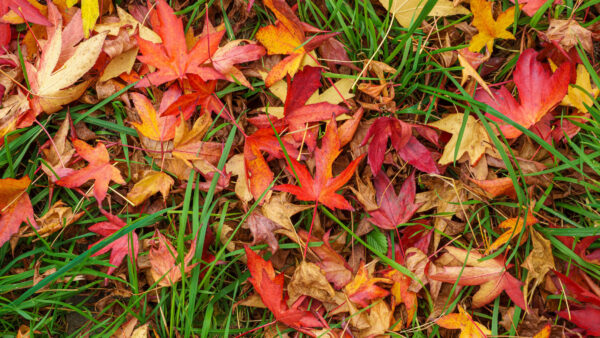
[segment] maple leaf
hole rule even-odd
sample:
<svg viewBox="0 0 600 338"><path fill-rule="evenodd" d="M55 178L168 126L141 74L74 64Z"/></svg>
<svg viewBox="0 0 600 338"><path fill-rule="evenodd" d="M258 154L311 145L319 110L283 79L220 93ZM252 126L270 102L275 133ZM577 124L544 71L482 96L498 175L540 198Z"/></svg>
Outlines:
<svg viewBox="0 0 600 338"><path fill-rule="evenodd" d="M480 285L480 289L474 294L472 304L475 309L481 307L492 301L504 291L508 294L511 300L518 306L523 309L527 309L523 294L520 288L523 283L510 275L506 270L505 264L500 258L481 260L484 256L474 251L468 251L449 246L446 248L448 257L454 259L460 263L456 266L447 266L439 267L436 272L429 275L429 278L443 282L450 283L456 283L459 285Z"/></svg>
<svg viewBox="0 0 600 338"><path fill-rule="evenodd" d="M293 77L299 69L305 56L325 41L339 33L332 33L313 37L306 39L304 27L310 26L301 22L295 14L291 7L283 0L265 0L264 4L271 9L279 21L274 25L270 25L259 29L256 34L256 39L266 48L269 55L284 54L289 55L272 68L265 80L265 84L268 88L278 81L282 79L288 74Z"/></svg>
<svg viewBox="0 0 600 338"><path fill-rule="evenodd" d="M134 259L137 259L139 248L138 237L134 230L131 234L132 236L131 240L133 243L133 247L130 246L130 239L128 235L125 235L117 239L91 256L93 257L101 255L109 251L111 251L109 263L114 266L109 267L107 274L111 275L122 262L125 256L129 255L133 265L134 263ZM111 235L127 225L127 224L118 217L100 209L101 212L109 221L96 223L88 228L88 230L104 237L100 240L90 245L89 248L93 247L107 237Z"/></svg>
<svg viewBox="0 0 600 338"><path fill-rule="evenodd" d="M291 185L291 184L278 185L273 189L291 193L301 200L319 202L332 209L338 209L353 210L352 206L343 196L336 193L352 176L364 154L360 156L350 163L337 177L333 178L332 171L332 167L334 160L341 154L340 143L335 120L333 117L331 121L327 126L325 134L322 140L322 147L315 150L316 169L315 170L315 178L312 178L307 168L294 159L290 158L294 169L288 165L287 170L292 174L295 172L298 176L300 186Z"/></svg>
<svg viewBox="0 0 600 338"><path fill-rule="evenodd" d="M528 16L533 17L535 14L548 0L520 0L518 1L519 5L524 5L521 9L521 11L525 12ZM562 2L564 0L554 0L553 4L558 4ZM515 3L515 0L511 0L511 2Z"/></svg>
<svg viewBox="0 0 600 338"><path fill-rule="evenodd" d="M264 48L247 40L235 40L229 42L217 50L212 58L212 65L216 71L222 74L222 79L232 82L238 82L247 87L253 90L254 89L242 72L233 65L243 63L260 59L266 52ZM243 43L248 43L244 45L240 45Z"/></svg>
<svg viewBox="0 0 600 338"><path fill-rule="evenodd" d="M469 46L469 50L473 52L479 52L485 45L490 53L493 51L494 39L515 39L514 35L506 30L507 27L513 24L514 20L515 7L512 7L500 14L495 21L492 15L492 10L493 2L489 2L485 0L473 0L470 4L474 18L472 24L474 26L478 29L478 33L472 39Z"/></svg>
<svg viewBox="0 0 600 338"><path fill-rule="evenodd" d="M155 243L150 250L148 256L151 266L151 274L154 280L158 281L158 285L166 287L171 286L182 279L182 271L187 274L199 263L190 264L195 255L196 245L195 238L190 245L190 251L181 259L176 256L177 251L169 241L159 231L155 231ZM212 232L209 228L205 238L202 259L205 262L211 262L215 258L207 250L214 240L214 236ZM182 261L179 263L176 261Z"/></svg>
<svg viewBox="0 0 600 338"><path fill-rule="evenodd" d="M279 224L264 216L260 213L255 211L250 214L247 219L246 223L250 230L253 236L253 240L252 245L255 245L263 243L267 243L272 253L274 253L279 249L277 238L276 240L274 231L282 227Z"/></svg>
<svg viewBox="0 0 600 338"><path fill-rule="evenodd" d="M34 1L30 2L26 0L5 0L0 3L0 22L10 24L21 24L26 21L40 25L47 26L51 26L51 23L45 16L44 6ZM43 14L40 10L41 8L44 13Z"/></svg>
<svg viewBox="0 0 600 338"><path fill-rule="evenodd" d="M25 176L20 179L6 178L0 180L0 247L9 240L11 236L17 233L21 224L25 222L32 225L37 229L38 227L34 217L32 205L29 197L26 191L31 183L29 177Z"/></svg>
<svg viewBox="0 0 600 338"><path fill-rule="evenodd" d="M142 94L133 92L129 94L131 97L136 108L138 115L141 120L141 123L133 122L132 124L139 133L155 141L167 141L172 139L175 135L175 129L180 122L179 116L161 116L159 112L157 112L151 102ZM170 88L165 94L165 96L174 94L167 94L173 91ZM164 98L163 101L167 101Z"/></svg>
<svg viewBox="0 0 600 338"><path fill-rule="evenodd" d="M146 87L152 85L156 86L177 79L184 79L189 73L213 78L221 76L217 71L209 67L201 67L217 50L225 31L220 31L202 36L196 44L188 51L181 18L177 18L172 9L164 0L157 0L157 12L151 15L152 25L162 40L163 44L157 44L146 40L138 36L137 40L142 55L137 58L143 63L156 67L158 70L146 76L135 87Z"/></svg>
<svg viewBox="0 0 600 338"><path fill-rule="evenodd" d="M73 141L73 145L77 153L84 159L89 162L88 166L82 169L78 170L63 177L55 183L59 185L68 188L75 188L92 179L95 180L94 189L94 196L99 204L105 199L108 188L109 182L113 181L119 184L124 184L126 183L122 177L120 171L110 164L110 158L107 150L104 144L98 143L94 149L88 144L78 139Z"/></svg>
<svg viewBox="0 0 600 338"><path fill-rule="evenodd" d="M569 63L563 63L553 74L546 65L537 60L538 53L532 49L527 49L519 56L514 73L514 79L519 95L520 103L516 101L509 91L503 86L498 90L492 90L495 100L489 94L479 91L475 94L475 99L488 105L523 127L529 128L538 122L557 105L561 102L566 95L570 78L570 67ZM492 120L498 122L501 131L505 137L510 139L520 136L522 132L516 128L493 116L486 114Z"/></svg>
<svg viewBox="0 0 600 338"><path fill-rule="evenodd" d="M441 327L448 329L461 329L460 338L484 338L491 335L491 331L481 324L475 321L464 309L461 305L458 305L459 313L448 314L436 320L435 323Z"/></svg>
<svg viewBox="0 0 600 338"><path fill-rule="evenodd" d="M559 316L572 322L579 327L585 329L587 334L590 335L596 336L600 335L600 297L586 289L565 275L557 271L554 271L562 283L555 283L558 289L573 297L583 305L579 305L573 302L568 310L564 310L557 313Z"/></svg>
<svg viewBox="0 0 600 338"><path fill-rule="evenodd" d="M466 128L462 128L464 118L464 114L451 114L438 121L428 124L438 129L452 134L451 138L446 144L442 156L438 162L443 165L454 162L454 159L459 160L465 155L468 154L471 167L475 166L488 149L493 149L487 132L481 123L472 116L467 116ZM464 131L459 145L458 143L461 129Z"/></svg>
<svg viewBox="0 0 600 338"><path fill-rule="evenodd" d="M508 229L498 237L493 243L489 245L485 252L486 256L490 252L491 252L499 248L509 241L514 237L518 237L523 229L524 225L528 227L533 225L539 221L531 214L527 214L527 220L525 223L523 217L515 217L507 219L500 224L498 228ZM524 235L523 240L527 239Z"/></svg>
<svg viewBox="0 0 600 338"><path fill-rule="evenodd" d="M370 217L369 221L381 228L390 230L395 229L401 224L405 223L412 218L413 214L418 210L421 204L415 204L414 201L416 190L414 171L406 180L403 184L398 196L394 191L394 187L387 176L383 173L375 177L374 182L379 209L369 212Z"/></svg>
<svg viewBox="0 0 600 338"><path fill-rule="evenodd" d="M323 271L328 281L334 284L334 288L339 290L348 284L352 279L352 270L344 258L335 250L331 246L329 242L330 237L330 233L328 232L322 237L322 244L318 246L311 246L311 251L315 253L322 261L317 263L317 264ZM302 240L307 241L308 239L308 232L299 229L298 234ZM309 243L321 242L315 238L311 236Z"/></svg>
<svg viewBox="0 0 600 338"><path fill-rule="evenodd" d="M362 307L367 307L370 301L385 297L390 293L388 291L375 284L380 282L385 283L392 283L392 280L385 278L375 278L371 277L365 266L364 262L362 262L353 280L344 287L344 291L348 296L350 300Z"/></svg>
<svg viewBox="0 0 600 338"><path fill-rule="evenodd" d="M190 165L189 161L204 161L211 165L216 165L220 157L223 150L222 143L205 141L203 139L205 135L212 123L212 119L209 114L203 114L195 121L191 129L188 127L187 123L183 122L176 128L174 137L172 155L176 158L183 160L186 164Z"/></svg>
<svg viewBox="0 0 600 338"><path fill-rule="evenodd" d="M250 281L261 298L264 304L274 315L277 321L294 328L299 329L310 327L321 327L324 325L310 312L288 307L284 299L284 293L283 289L284 279L284 273L276 275L273 267L270 261L266 261L247 246L245 246L246 255L251 276L248 280Z"/></svg>
<svg viewBox="0 0 600 338"><path fill-rule="evenodd" d="M570 106L575 108L582 113L588 113L588 107L592 106L596 97L600 94L600 89L596 88L592 88L590 77L590 75L584 65L580 64L576 68L576 81L575 85L569 85L567 93L560 104L566 106Z"/></svg>
<svg viewBox="0 0 600 338"><path fill-rule="evenodd" d="M405 324L409 325L412 321L417 310L418 303L417 298L417 293L410 290L410 287L413 281L410 277L391 267L382 273L384 277L390 279L393 283L390 292L393 297L392 306L392 313L399 304L404 304L407 312ZM404 255L399 246L394 246L395 261L401 265L405 265ZM395 331L402 329L402 322L399 322L396 326L391 329ZM409 238L411 236L404 236L403 239ZM406 228L409 229L417 226Z"/></svg>
<svg viewBox="0 0 600 338"><path fill-rule="evenodd" d="M278 140L271 128L260 129L253 134L247 137L244 146L244 160L246 171L246 178L248 182L249 189L255 199L258 200L265 190L270 186L274 179L274 174L268 165L267 161L262 154L263 151L268 153L270 158L286 158ZM282 140L283 146L290 157L294 158L298 156L298 152L296 148L287 141Z"/></svg>
<svg viewBox="0 0 600 338"><path fill-rule="evenodd" d="M361 145L365 145L370 140L368 151L368 162L374 175L378 175L381 170L387 146L388 139L390 139L392 145L402 159L423 172L439 174L439 171L432 157L432 153L412 135L412 125L403 122L395 118L389 117L379 117L370 127ZM427 129L423 127L421 130Z"/></svg>
<svg viewBox="0 0 600 338"><path fill-rule="evenodd" d="M174 183L174 181L170 176L163 172L153 171L148 171L141 180L139 180L127 194L127 199L135 206L139 205L157 192L161 193L165 202L171 187Z"/></svg>
<svg viewBox="0 0 600 338"><path fill-rule="evenodd" d="M196 106L200 105L202 113L219 113L226 110L223 104L215 94L215 90L217 81L204 81L201 77L194 74L188 74L187 78L189 82L183 84L189 85L189 89L190 93L180 96L176 101L172 103L162 112L161 116L178 115L184 112L193 112ZM224 117L229 117L226 113Z"/></svg>
<svg viewBox="0 0 600 338"><path fill-rule="evenodd" d="M42 50L42 55L35 66L27 62L25 64L28 77L31 83L31 92L36 95L31 99L33 108L37 115L41 112L52 113L60 110L62 106L73 101L81 96L89 84L91 80L84 81L79 84L71 86L93 67L100 54L107 33L103 32L78 44L74 49L66 48L62 45L75 45L79 40L69 35L80 20L72 19L64 29L65 37L63 37L62 18L55 5L49 1L48 6L49 15L55 23L55 27L47 27L48 39ZM61 59L67 58L59 69L55 70Z"/></svg>
<svg viewBox="0 0 600 338"><path fill-rule="evenodd" d="M397 21L405 28L409 28L414 21L415 21L426 4L426 2L419 0L378 0L381 4L389 13L393 14ZM469 14L469 11L465 8L461 6L456 6L449 0L438 0L435 4L433 8L429 11L428 16L448 16L462 14Z"/></svg>

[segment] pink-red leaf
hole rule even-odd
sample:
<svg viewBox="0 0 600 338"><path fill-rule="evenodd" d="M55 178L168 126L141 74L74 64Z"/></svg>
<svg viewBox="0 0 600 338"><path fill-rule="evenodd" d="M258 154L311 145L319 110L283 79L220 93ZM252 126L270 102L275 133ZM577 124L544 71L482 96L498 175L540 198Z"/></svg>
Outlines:
<svg viewBox="0 0 600 338"><path fill-rule="evenodd" d="M133 230L131 234L131 240L134 247L130 246L130 239L128 235L125 235L117 239L91 256L96 256L101 255L109 251L111 251L109 262L113 266L108 269L107 274L111 275L122 262L125 256L129 255L133 265L135 257L136 259L139 251L138 235ZM87 229L103 237L102 239L89 246L90 248L97 244L107 237L118 231L126 225L120 218L102 210L101 208L102 213L109 221L97 223Z"/></svg>

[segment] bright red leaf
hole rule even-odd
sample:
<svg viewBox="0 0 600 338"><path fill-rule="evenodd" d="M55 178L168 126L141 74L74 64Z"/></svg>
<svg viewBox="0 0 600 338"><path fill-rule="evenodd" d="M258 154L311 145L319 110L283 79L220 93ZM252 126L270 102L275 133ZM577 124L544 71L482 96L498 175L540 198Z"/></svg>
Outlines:
<svg viewBox="0 0 600 338"><path fill-rule="evenodd" d="M534 49L527 49L519 56L514 73L514 81L518 91L520 102L517 102L510 92L503 86L499 89L491 89L495 99L484 91L477 91L475 99L488 105L523 127L529 128L538 122L549 112L560 103L567 93L570 77L571 66L567 63L563 63L553 74L548 65L537 60L538 54ZM487 113L489 118L498 123L503 134L506 138L515 138L523 134L520 130Z"/></svg>
<svg viewBox="0 0 600 338"><path fill-rule="evenodd" d="M59 185L68 188L75 188L80 186L89 180L95 180L94 189L94 196L99 204L105 199L108 188L109 182L113 181L119 184L124 184L126 183L122 177L120 171L110 164L110 158L107 150L104 144L98 143L94 149L88 144L78 139L73 141L73 145L77 153L89 163L88 167L75 171L55 182Z"/></svg>
<svg viewBox="0 0 600 338"><path fill-rule="evenodd" d="M271 261L266 261L247 246L245 246L245 250L248 263L248 268L252 277L248 279L252 284L257 292L260 296L264 304L274 315L277 321L294 328L298 329L316 327L322 327L321 322L310 312L300 310L294 307L290 308L285 301L283 288L284 284L284 273L276 275L273 267Z"/></svg>
<svg viewBox="0 0 600 338"><path fill-rule="evenodd" d="M130 239L128 235L125 235L117 239L91 256L96 256L101 255L109 251L111 251L109 262L114 267L109 267L107 274L111 275L122 262L125 256L130 255L132 264L134 264L134 258L137 258L139 250L138 235L132 230L131 237L133 247L130 246ZM109 221L97 223L87 229L103 237L102 239L89 246L90 248L97 244L105 238L118 231L126 225L120 218L100 209L103 214ZM133 258L131 255L133 252Z"/></svg>
<svg viewBox="0 0 600 338"><path fill-rule="evenodd" d="M336 193L352 176L364 154L360 156L349 164L335 179L332 174L332 167L334 160L341 154L340 143L335 120L333 118L327 126L325 134L322 140L322 144L321 148L315 150L316 169L315 170L315 179L311 176L307 168L294 159L290 157L294 170L288 165L287 170L292 174L295 172L298 176L300 186L291 185L291 184L278 185L274 189L291 193L301 200L318 202L332 209L337 209L354 210L349 202L341 195Z"/></svg>
<svg viewBox="0 0 600 338"><path fill-rule="evenodd" d="M432 156L431 152L412 135L412 126L395 118L389 117L379 117L370 127L365 138L361 145L365 145L370 141L368 152L368 162L374 175L378 175L381 169L387 147L388 138L389 139L401 158L418 169L425 172L439 174L439 171ZM421 127L417 129L420 133L424 133L429 136L427 127Z"/></svg>

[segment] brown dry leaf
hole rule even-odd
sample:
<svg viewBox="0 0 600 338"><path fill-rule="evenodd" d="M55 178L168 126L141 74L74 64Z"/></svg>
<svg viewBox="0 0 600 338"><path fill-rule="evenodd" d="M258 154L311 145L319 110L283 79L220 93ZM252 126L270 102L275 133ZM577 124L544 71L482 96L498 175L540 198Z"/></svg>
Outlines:
<svg viewBox="0 0 600 338"><path fill-rule="evenodd" d="M365 211L371 211L379 209L379 207L376 201L376 194L371 179L371 171L369 168L365 168L362 175L365 179L364 183L361 179L359 175L356 175L356 184L357 188L350 186L350 188L357 198L359 202L363 205Z"/></svg>
<svg viewBox="0 0 600 338"><path fill-rule="evenodd" d="M390 13L394 15L396 19L403 27L408 28L413 20L415 20L419 15L426 2L422 0L392 0L390 5L390 1L386 0L379 0L382 6L387 9ZM462 6L454 6L451 0L438 0L433 9L429 12L428 16L448 16L462 14L469 14L470 12Z"/></svg>
<svg viewBox="0 0 600 338"><path fill-rule="evenodd" d="M213 142L203 142L203 137L211 126L212 120L209 114L202 114L194 123L191 131L186 123L181 123L176 127L172 154L174 157L184 161L190 166L189 161L197 161L210 163L212 165L216 165L222 153L222 144Z"/></svg>
<svg viewBox="0 0 600 338"><path fill-rule="evenodd" d="M321 269L315 264L302 261L297 267L287 288L291 303L295 302L300 296L305 295L321 301L325 303L336 303L335 298L335 291L331 285L327 280Z"/></svg>
<svg viewBox="0 0 600 338"><path fill-rule="evenodd" d="M138 206L159 191L163 197L164 202L169 194L171 188L175 181L167 174L163 172L153 171L147 171L142 179L136 183L127 195L127 199L132 202L134 206Z"/></svg>
<svg viewBox="0 0 600 338"><path fill-rule="evenodd" d="M246 171L244 159L244 154L236 154L229 159L226 165L227 171L233 176L237 176L238 178L235 184L235 192L237 197L245 204L249 203L253 198L253 196L249 189L248 184L246 177Z"/></svg>
<svg viewBox="0 0 600 338"><path fill-rule="evenodd" d="M533 248L529 255L521 265L528 270L528 272L523 291L526 299L529 299L528 295L529 283L533 280L534 282L531 295L535 289L544 279L547 272L555 269L554 258L550 241L546 239L543 235L531 228L531 235Z"/></svg>
<svg viewBox="0 0 600 338"><path fill-rule="evenodd" d="M392 323L393 318L393 314L390 308L385 301L381 300L374 304L371 308L368 314L368 320L369 326L366 330L361 330L360 335L362 337L368 337L384 335L390 327Z"/></svg>
<svg viewBox="0 0 600 338"><path fill-rule="evenodd" d="M472 77L479 85L483 87L486 92L492 97L494 97L487 84L481 77L468 60L463 54L463 50L459 50L458 59L460 64L463 68L462 73L461 85L464 85L469 77Z"/></svg>
<svg viewBox="0 0 600 338"><path fill-rule="evenodd" d="M493 150L488 134L483 125L472 116L468 116L460 144L458 144L460 132L463 124L464 114L451 114L438 121L428 124L428 125L452 134L452 138L448 142L445 147L442 156L439 160L440 165L444 165L454 162L455 156L457 161L466 161L466 156L463 159L463 155L467 155L471 166L477 165L477 163L486 152L486 150ZM455 151L458 146L458 152Z"/></svg>
<svg viewBox="0 0 600 338"><path fill-rule="evenodd" d="M290 217L297 213L313 207L309 205L298 205L291 203L288 199L288 193L279 193L277 194L273 194L268 202L264 203L261 209L263 215L275 222L284 228L276 231L285 235L299 244L303 246L303 243L297 235L293 224Z"/></svg>
<svg viewBox="0 0 600 338"><path fill-rule="evenodd" d="M593 53L594 48L592 38L592 32L580 25L576 20L572 19L567 20L551 19L546 35L549 40L558 40L560 45L567 51L571 50L575 46L580 42L581 42L584 49L589 53Z"/></svg>
<svg viewBox="0 0 600 338"><path fill-rule="evenodd" d="M281 225L264 216L258 211L253 211L248 217L246 221L245 226L249 228L253 236L253 240L252 245L255 245L264 243L268 244L271 251L271 253L275 253L279 248L277 239L275 237L275 230L280 229Z"/></svg>
<svg viewBox="0 0 600 338"><path fill-rule="evenodd" d="M38 219L38 225L41 227L36 231L41 237L46 237L77 221L85 212L80 212L74 215L72 208L65 205L65 203L59 200L53 205L45 215ZM37 235L32 231L31 231L23 235L27 237Z"/></svg>
<svg viewBox="0 0 600 338"><path fill-rule="evenodd" d="M125 27L130 36L132 36L137 32L139 32L139 36L143 39L157 44L162 43L162 40L158 34L142 24L126 11L119 7L117 7L117 13L119 17L119 22L103 23L95 24L94 30L99 33L106 32L110 35L114 36L118 36L121 29Z"/></svg>
<svg viewBox="0 0 600 338"><path fill-rule="evenodd" d="M105 67L99 80L100 82L104 82L118 76L123 73L130 73L136 60L138 52L138 48L132 48L118 55L111 60L109 64Z"/></svg>
<svg viewBox="0 0 600 338"><path fill-rule="evenodd" d="M438 246L441 236L440 232L444 231L453 214L462 219L467 207L462 204L468 199L467 191L461 181L454 180L447 178L434 178L430 180L423 180L423 184L430 190L416 194L415 199L416 204L423 203L417 212L422 212L434 209L437 214L444 214L436 217L433 222L436 230L434 234L434 250Z"/></svg>
<svg viewBox="0 0 600 338"><path fill-rule="evenodd" d="M429 292L435 300L442 286L441 282L434 280L428 278L428 274L434 272L436 267L434 264L430 264L429 257L418 248L413 247L407 249L405 254L406 256L406 267L422 282L412 279L407 290L410 292L417 293L422 289L423 285L429 284ZM427 267L428 271L424 271Z"/></svg>

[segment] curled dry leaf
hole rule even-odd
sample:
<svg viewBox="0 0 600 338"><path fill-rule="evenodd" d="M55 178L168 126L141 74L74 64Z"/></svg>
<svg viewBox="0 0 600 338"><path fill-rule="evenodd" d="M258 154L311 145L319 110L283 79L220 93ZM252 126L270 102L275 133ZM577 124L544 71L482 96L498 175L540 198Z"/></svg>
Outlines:
<svg viewBox="0 0 600 338"><path fill-rule="evenodd" d="M321 301L321 302L334 303L335 291L330 284L321 270L316 264L302 261L297 267L287 287L290 298L290 302L294 302L301 296L305 295Z"/></svg>
<svg viewBox="0 0 600 338"><path fill-rule="evenodd" d="M253 240L252 245L267 243L272 253L275 253L279 247L277 239L275 237L275 231L281 227L279 224L264 216L258 212L254 210L248 217L246 221L246 225L250 230L253 236Z"/></svg>
<svg viewBox="0 0 600 338"><path fill-rule="evenodd" d="M83 211L76 214L74 214L72 208L68 206L62 201L57 201L48 211L46 214L38 219L39 230L35 231L42 237L46 237L52 234L77 221L84 213ZM36 236L35 232L31 231L27 236Z"/></svg>
<svg viewBox="0 0 600 338"><path fill-rule="evenodd" d="M169 194L171 188L175 181L167 174L163 172L152 171L148 171L141 180L139 180L127 194L127 199L132 202L134 206L138 206L150 197L158 192L160 192L165 201Z"/></svg>

